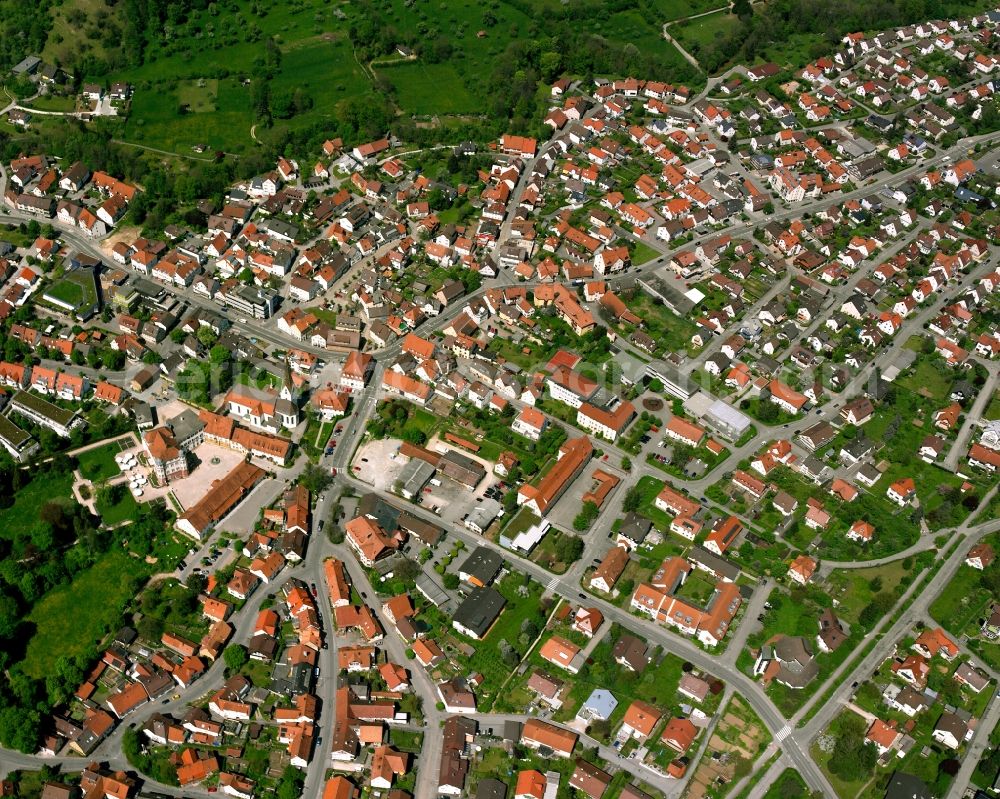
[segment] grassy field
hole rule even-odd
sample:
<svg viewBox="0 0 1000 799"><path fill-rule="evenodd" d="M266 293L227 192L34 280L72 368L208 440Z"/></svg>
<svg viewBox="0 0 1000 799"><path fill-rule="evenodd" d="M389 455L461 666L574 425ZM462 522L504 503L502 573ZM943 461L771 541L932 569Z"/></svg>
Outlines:
<svg viewBox="0 0 1000 799"><path fill-rule="evenodd" d="M872 591L871 586L876 579L881 582L880 590L894 593L907 572L902 559L876 567L864 569L842 569L833 571L827 579L830 596L840 603L835 609L839 617L852 624L856 622L862 609L869 603L878 591Z"/></svg>
<svg viewBox="0 0 1000 799"><path fill-rule="evenodd" d="M287 122L277 119L276 125L300 126L335 115L338 101L373 94L372 83L355 58L346 34L348 21L337 16L341 8L315 0L259 7L248 0L238 0L230 13L236 31L218 23L221 18L207 12L193 12L188 23L189 35L176 35L160 45L150 45L144 65L118 72L108 79L130 81L137 87L123 136L124 140L188 155L197 143L229 152L242 152L253 144L249 131L253 123L250 92L238 76L250 73L263 50L261 42L250 42L236 32L248 27L259 29L263 37L273 37L281 49L281 66L270 84L272 98L300 91L312 100L312 108Z"/></svg>
<svg viewBox="0 0 1000 799"><path fill-rule="evenodd" d="M379 75L395 87L397 101L403 109L418 115L453 114L473 113L482 110L482 104L470 91L452 64L426 64L416 61L379 69Z"/></svg>
<svg viewBox="0 0 1000 799"><path fill-rule="evenodd" d="M218 96L219 84L218 79L201 79L194 81L183 81L176 90L178 103L190 113L202 113L215 111Z"/></svg>
<svg viewBox="0 0 1000 799"><path fill-rule="evenodd" d="M52 28L41 56L43 60L49 63L65 63L69 55L80 47L81 33L87 33L86 48L97 57L104 57L106 53L105 46L101 39L99 31L105 16L113 13L113 4L107 0L72 0L72 2L53 4L50 10L53 20Z"/></svg>
<svg viewBox="0 0 1000 799"><path fill-rule="evenodd" d="M29 108L50 111L58 111L67 112L74 111L76 107L76 99L74 96L60 95L41 95L24 104L24 106Z"/></svg>
<svg viewBox="0 0 1000 799"><path fill-rule="evenodd" d="M912 370L898 381L899 385L915 393L939 403L944 401L948 395L952 380L951 373L942 368L942 361L938 357L923 356L919 357Z"/></svg>
<svg viewBox="0 0 1000 799"><path fill-rule="evenodd" d="M1000 391L993 396L984 413L984 418L990 420L1000 419Z"/></svg>
<svg viewBox="0 0 1000 799"><path fill-rule="evenodd" d="M113 504L106 504L98 499L96 506L104 524L113 526L130 519L134 518L138 509L138 504L130 491L125 490L120 500Z"/></svg>
<svg viewBox="0 0 1000 799"><path fill-rule="evenodd" d="M281 72L276 75L272 83L272 92L303 90L313 99L314 107L307 117L331 116L336 113L336 104L349 97L361 97L372 94L371 83L353 56L351 45L346 36L338 35L310 38L292 45L283 52Z"/></svg>
<svg viewBox="0 0 1000 799"><path fill-rule="evenodd" d="M784 799L791 796L803 796L807 795L807 786L797 771L791 768L786 768L779 776L771 786L765 795L763 799Z"/></svg>
<svg viewBox="0 0 1000 799"><path fill-rule="evenodd" d="M15 225L0 225L0 240L8 242L18 247L30 247L35 239L29 236Z"/></svg>
<svg viewBox="0 0 1000 799"><path fill-rule="evenodd" d="M817 57L829 53L830 48L824 37L820 34L794 34L786 38L779 44L773 44L758 54L758 61L773 61L780 66L798 67Z"/></svg>
<svg viewBox="0 0 1000 799"><path fill-rule="evenodd" d="M679 316L663 304L659 304L649 295L641 291L637 291L622 299L630 310L643 319L645 332L657 341L658 346L657 353L661 355L664 350L677 351L685 351L696 328L691 319Z"/></svg>
<svg viewBox="0 0 1000 799"><path fill-rule="evenodd" d="M118 475L120 470L114 458L121 450L121 443L114 441L99 447L82 452L77 455L78 468L82 476L94 482L98 482Z"/></svg>
<svg viewBox="0 0 1000 799"><path fill-rule="evenodd" d="M210 113L198 113L189 107L182 113L181 89L159 84L137 92L132 101L132 108L124 133L124 139L148 146L190 155L192 146L204 144L213 149L239 150L248 142L252 119L249 90L234 79L218 80L214 107ZM184 92L191 100L195 99L185 82ZM209 100L203 95L199 104L204 107Z"/></svg>
<svg viewBox="0 0 1000 799"><path fill-rule="evenodd" d="M80 306L84 298L84 293L82 287L76 282L65 279L61 279L52 284L49 288L45 290L45 294L59 301L75 308Z"/></svg>
<svg viewBox="0 0 1000 799"><path fill-rule="evenodd" d="M486 83L497 60L511 42L546 19L543 9L526 13L515 3L498 2L489 6L490 23L485 22L483 5L472 3L436 3L431 0L387 0L379 5L376 25L422 43L446 42L447 51L436 64L426 58L395 64L395 54L367 64L370 54L356 53L348 36L350 26L371 24L355 4L302 0L292 3L259 3L254 0L231 0L221 14L217 4L188 12L146 45L143 64L104 75L84 75L84 79L132 82L136 87L124 140L188 155L194 143L238 154L253 146L249 131L253 121L249 95L238 79L251 74L265 49L262 43L271 38L281 51L280 63L270 82L271 98L299 92L311 99L311 107L288 120L274 119L275 128L300 128L336 116L341 100L374 97L373 72L396 88L391 96L401 112L420 116L480 114L485 104ZM662 37L662 21L705 9L710 4L701 0L655 0L656 14L629 8L590 22L587 29L617 45L629 45L687 70L680 52ZM95 54L103 58L110 41L101 42L101 26L122 26L122 12L105 0L71 0L54 12L56 34L43 54L49 61L62 59L82 46L93 46ZM72 21L80 18L77 7L83 11L89 41L81 45Z"/></svg>
<svg viewBox="0 0 1000 799"><path fill-rule="evenodd" d="M72 475L68 472L55 479L35 480L18 491L13 505L0 511L0 538L12 539L16 533L28 530L42 524L39 518L39 509L49 500L65 498L66 503L71 503Z"/></svg>
<svg viewBox="0 0 1000 799"><path fill-rule="evenodd" d="M651 5L657 12L656 16L665 21L678 19L703 12L722 5L716 0L653 0Z"/></svg>
<svg viewBox="0 0 1000 799"><path fill-rule="evenodd" d="M516 37L530 22L529 17L513 6L503 2L492 4L490 9L496 19L496 24L489 28L481 39L478 34L483 28L483 6L475 3L436 3L431 0L387 0L382 4L383 14L381 24L393 27L405 34L416 34L430 41L444 35L454 51L444 71L436 69L437 65L427 65L431 73L446 77L448 84L443 84L436 92L445 103L452 104L452 99L445 96L447 86L459 81L464 87L463 96L481 98L484 80L491 72L494 59L502 53L512 37ZM382 73L393 83L400 87L397 100L406 110L412 110L396 79L397 67ZM426 90L434 94L434 86ZM442 113L452 113L441 108Z"/></svg>
<svg viewBox="0 0 1000 799"><path fill-rule="evenodd" d="M739 21L735 15L721 11L714 14L707 15L672 27L670 31L686 48L701 46L711 46L719 39L724 38L729 35L737 28Z"/></svg>
<svg viewBox="0 0 1000 799"><path fill-rule="evenodd" d="M860 796L867 783L862 781L852 782L847 782L834 775L829 769L830 755L822 751L815 743L809 751L814 760L821 768L837 794L842 799Z"/></svg>
<svg viewBox="0 0 1000 799"><path fill-rule="evenodd" d="M119 622L121 606L135 595L136 581L147 573L143 562L120 552L109 552L89 569L77 575L73 582L51 592L34 607L28 619L37 628L29 643L24 662L24 670L30 677L43 678L57 657L78 655L97 643L110 626Z"/></svg>
<svg viewBox="0 0 1000 799"><path fill-rule="evenodd" d="M633 265L639 265L644 264L658 257L660 253L650 246L641 241L636 243L631 257Z"/></svg>
<svg viewBox="0 0 1000 799"><path fill-rule="evenodd" d="M299 91L312 100L312 108L287 121L275 119L275 126L300 127L337 114L337 104L346 99L375 96L367 67L358 62L346 32L359 13L348 4L330 4L317 0L263 6L249 0L236 0L227 15L236 28L220 24L222 17L205 10L192 12L185 27L160 43L150 45L144 65L114 73L109 79L131 81L137 88L124 138L141 144L187 154L195 143L238 153L252 146L250 131L253 121L249 90L234 76L250 73L264 48L260 44L239 33L249 27L278 42L282 61L270 84L272 98ZM481 76L488 75L493 59L505 48L511 32L529 21L518 10L502 5L496 10L495 34L481 39L476 36L482 25L482 8L474 4L435 6L427 0L392 0L381 9L380 24L426 38L446 35L455 53L443 64L412 64L382 69L381 74L397 87L397 103L407 112L421 114L475 112Z"/></svg>
<svg viewBox="0 0 1000 799"><path fill-rule="evenodd" d="M658 55L668 62L674 62L680 65L685 63L683 57L677 49L662 37L662 22L665 21L637 10L628 9L612 14L605 22L593 21L593 31L612 41L631 44L643 52Z"/></svg>

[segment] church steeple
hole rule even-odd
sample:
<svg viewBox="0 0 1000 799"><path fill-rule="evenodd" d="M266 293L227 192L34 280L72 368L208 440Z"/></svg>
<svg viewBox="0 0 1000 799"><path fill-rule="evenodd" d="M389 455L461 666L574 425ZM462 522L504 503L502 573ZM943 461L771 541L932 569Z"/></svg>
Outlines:
<svg viewBox="0 0 1000 799"><path fill-rule="evenodd" d="M283 399L294 402L297 395L297 390L293 381L292 372L289 360L286 354L284 361L284 369L283 380L280 395Z"/></svg>

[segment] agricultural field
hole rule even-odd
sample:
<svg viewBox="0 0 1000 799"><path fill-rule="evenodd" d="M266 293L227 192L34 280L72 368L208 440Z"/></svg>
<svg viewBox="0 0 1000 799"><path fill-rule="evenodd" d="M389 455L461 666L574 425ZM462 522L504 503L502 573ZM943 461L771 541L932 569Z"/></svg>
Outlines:
<svg viewBox="0 0 1000 799"><path fill-rule="evenodd" d="M739 695L734 695L722 711L720 720L709 741L708 748L694 772L683 796L688 797L710 796L717 799L724 796L733 785L748 774L759 757L770 741L771 736L757 715Z"/></svg>

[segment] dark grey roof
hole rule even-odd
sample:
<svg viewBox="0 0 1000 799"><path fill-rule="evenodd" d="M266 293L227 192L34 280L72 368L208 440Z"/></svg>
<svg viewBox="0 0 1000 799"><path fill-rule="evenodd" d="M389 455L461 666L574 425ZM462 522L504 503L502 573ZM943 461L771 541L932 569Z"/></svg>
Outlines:
<svg viewBox="0 0 1000 799"><path fill-rule="evenodd" d="M479 781L477 786L475 799L506 799L508 788L506 784L496 779L490 778L486 778Z"/></svg>
<svg viewBox="0 0 1000 799"><path fill-rule="evenodd" d="M932 799L932 793L926 784L914 775L897 771L893 775L887 787L885 799Z"/></svg>
<svg viewBox="0 0 1000 799"><path fill-rule="evenodd" d="M483 585L490 583L503 565L503 557L497 552L484 546L478 546L461 565L459 572L474 577Z"/></svg>
<svg viewBox="0 0 1000 799"><path fill-rule="evenodd" d="M644 541L652 526L651 521L633 512L628 512L624 518L618 532L621 535L638 545Z"/></svg>
<svg viewBox="0 0 1000 799"><path fill-rule="evenodd" d="M699 546L694 546L687 554L687 559L693 563L702 565L719 577L734 581L739 577L741 570L737 565L723 558L719 557Z"/></svg>
<svg viewBox="0 0 1000 799"><path fill-rule="evenodd" d="M477 590L469 595L458 608L453 617L453 621L473 632L479 637L483 636L503 610L506 604L506 599L492 587L485 587Z"/></svg>

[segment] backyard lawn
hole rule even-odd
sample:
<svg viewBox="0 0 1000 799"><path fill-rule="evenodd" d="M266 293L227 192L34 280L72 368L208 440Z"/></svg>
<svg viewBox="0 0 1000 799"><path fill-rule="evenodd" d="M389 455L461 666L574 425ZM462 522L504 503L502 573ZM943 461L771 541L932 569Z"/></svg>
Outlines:
<svg viewBox="0 0 1000 799"><path fill-rule="evenodd" d="M673 517L655 507L655 499L664 486L664 481L647 475L642 477L635 486L635 490L640 494L641 498L637 512L651 521L659 529L664 532L668 530Z"/></svg>
<svg viewBox="0 0 1000 799"><path fill-rule="evenodd" d="M684 700L676 693L683 671L683 661L679 657L656 648L651 650L651 663L638 675L617 664L612 656L613 646L613 633L607 635L594 649L587 663L572 680L564 705L556 714L556 719L569 720L595 689L606 688L613 693L619 704L607 723L591 730L592 734L606 737L614 731L632 701L638 699L654 705L666 713L680 713L679 705ZM709 694L701 708L709 713L717 706L719 694ZM539 660L539 667L544 671L551 671L551 667ZM621 633L620 629L615 627L614 632Z"/></svg>
<svg viewBox="0 0 1000 799"><path fill-rule="evenodd" d="M482 640L471 642L476 652L468 659L468 673L479 671L484 677L484 681L477 694L480 711L488 710L496 700L496 693L510 675L511 669L500 656L498 645L503 640L516 646L523 621L529 618L539 624L543 619L541 601L542 587L533 581L526 587L519 575L509 575L495 587L507 600L507 604L497 621Z"/></svg>
<svg viewBox="0 0 1000 799"><path fill-rule="evenodd" d="M947 398L951 384L953 380L950 372L943 367L943 360L937 356L918 356L917 361L909 372L898 380L898 384L912 392L940 403Z"/></svg>
<svg viewBox="0 0 1000 799"><path fill-rule="evenodd" d="M984 412L984 418L988 420L993 420L1000 419L1000 392L996 392Z"/></svg>
<svg viewBox="0 0 1000 799"><path fill-rule="evenodd" d="M42 678L50 671L53 663L60 656L76 656L95 646L112 625L119 623L123 606L135 596L139 581L148 574L148 567L140 560L118 551L113 551L104 555L90 568L76 575L72 582L53 590L36 605L27 619L35 626L23 663L25 672L31 677Z"/></svg>
<svg viewBox="0 0 1000 799"><path fill-rule="evenodd" d="M675 313L643 291L623 292L622 299L630 310L644 320L644 329L657 343L657 352L670 351L685 351L696 328L692 321ZM641 251L637 247L636 256ZM643 263L637 259L635 263Z"/></svg>
<svg viewBox="0 0 1000 799"><path fill-rule="evenodd" d="M701 572L696 570L689 574L680 588L676 593L677 596L688 600L698 607L705 607L715 591L715 583Z"/></svg>
<svg viewBox="0 0 1000 799"><path fill-rule="evenodd" d="M963 564L950 582L929 608L930 615L955 635L961 635L969 624L978 618L992 600L990 594L981 587L980 581L982 572Z"/></svg>

